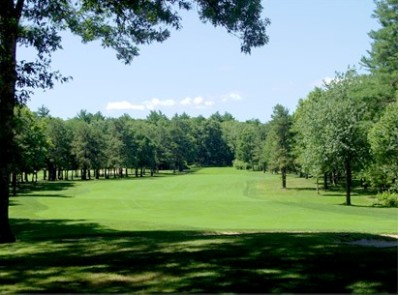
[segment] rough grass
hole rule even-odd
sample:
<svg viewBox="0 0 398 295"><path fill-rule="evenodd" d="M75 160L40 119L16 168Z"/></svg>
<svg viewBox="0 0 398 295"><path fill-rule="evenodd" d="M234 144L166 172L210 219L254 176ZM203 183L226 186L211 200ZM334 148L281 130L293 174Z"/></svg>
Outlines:
<svg viewBox="0 0 398 295"><path fill-rule="evenodd" d="M383 233L397 234L397 209L371 207L373 197L358 190L354 195L352 207L343 206L344 192L324 192L318 197L313 181L290 177L287 190L281 190L278 177L273 175L224 169L204 169L183 175L163 174L154 178L77 182L42 183L33 188L27 186L21 195L12 199L11 215L13 228L19 240L15 245L0 245L0 293L187 293L241 293L245 292L268 293L397 293L397 247L381 248L358 246L351 242L359 240L396 240L379 235Z"/></svg>

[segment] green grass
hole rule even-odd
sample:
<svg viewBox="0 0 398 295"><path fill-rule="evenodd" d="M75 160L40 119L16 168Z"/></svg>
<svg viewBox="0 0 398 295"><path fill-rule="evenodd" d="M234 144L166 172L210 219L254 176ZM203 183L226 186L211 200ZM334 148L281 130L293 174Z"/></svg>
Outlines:
<svg viewBox="0 0 398 295"><path fill-rule="evenodd" d="M210 168L183 175L162 174L155 178L110 180L83 182L73 182L46 184L46 190L34 190L12 199L11 216L15 218L32 219L54 219L86 221L96 223L111 229L136 231L145 230L194 230L227 231L342 231L374 233L398 233L397 209L372 207L372 196L354 193L352 200L354 206L350 207L344 206L344 192L325 192L318 196L315 190L314 179L306 180L291 176L288 180L288 190L280 189L279 176L260 173L238 171L231 168Z"/></svg>
<svg viewBox="0 0 398 295"><path fill-rule="evenodd" d="M10 214L18 242L11 245L0 245L0 293L181 293L240 293L245 292L268 293L397 293L397 247L377 248L352 245L349 241L367 239L391 239L379 235L383 233L398 234L397 208L372 208L372 196L359 191L354 192L352 207L343 206L344 192L339 191L316 193L314 181L289 176L287 190L280 189L279 177L274 175L241 171L225 168L209 168L182 175L162 174L154 178L44 183L22 187L20 195L11 199Z"/></svg>

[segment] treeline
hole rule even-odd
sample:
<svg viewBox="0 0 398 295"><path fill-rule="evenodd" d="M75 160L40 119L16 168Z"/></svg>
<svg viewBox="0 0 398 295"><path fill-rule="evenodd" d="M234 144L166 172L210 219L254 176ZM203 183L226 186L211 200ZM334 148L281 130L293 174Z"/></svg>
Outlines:
<svg viewBox="0 0 398 295"><path fill-rule="evenodd" d="M181 172L190 165L207 166L231 166L234 160L243 164L241 168L260 169L265 167L263 148L268 126L257 120L238 122L229 112L222 115L217 112L207 119L203 117L191 117L185 114L175 116L170 119L160 112L152 111L145 120L132 118L126 114L118 118L106 118L100 112L92 114L82 110L76 117L66 120L50 116L48 108L42 107L35 113L25 107L17 109L18 126L14 164L13 182L20 181L28 181L28 174L32 174L33 180L37 180L37 171L44 170L44 178L50 181L68 179L78 176L83 180L95 178L124 177L130 174L139 177L146 173L153 175L163 168Z"/></svg>

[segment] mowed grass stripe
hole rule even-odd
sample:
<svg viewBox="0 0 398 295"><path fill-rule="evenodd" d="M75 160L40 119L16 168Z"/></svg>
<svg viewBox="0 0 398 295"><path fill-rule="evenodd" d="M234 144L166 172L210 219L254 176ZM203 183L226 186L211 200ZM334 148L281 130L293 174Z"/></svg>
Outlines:
<svg viewBox="0 0 398 295"><path fill-rule="evenodd" d="M153 178L148 177L84 182L80 181L72 182L65 189L57 190L34 191L12 199L11 217L19 219L57 219L95 223L110 229L129 231L154 230L198 230L221 231L324 231L343 232L398 233L398 209L371 207L372 201L369 195L353 195L353 202L356 206L343 206L344 198L343 193L324 192L320 195L316 194L314 179L307 180L293 176L289 177L287 190L280 189L279 175L265 174L259 172L239 171L229 168L206 168L188 174L176 175L165 173Z"/></svg>

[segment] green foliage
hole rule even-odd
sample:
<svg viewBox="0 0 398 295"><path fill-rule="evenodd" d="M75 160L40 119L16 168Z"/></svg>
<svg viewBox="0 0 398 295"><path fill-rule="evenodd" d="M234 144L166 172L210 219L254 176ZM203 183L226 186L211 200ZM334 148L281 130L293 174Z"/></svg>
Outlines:
<svg viewBox="0 0 398 295"><path fill-rule="evenodd" d="M270 171L281 171L282 181L282 188L286 188L286 175L289 168L293 163L293 156L292 152L293 148L292 116L290 115L288 110L278 103L274 108L270 123L270 129L266 139L265 148L266 158L266 162Z"/></svg>
<svg viewBox="0 0 398 295"><path fill-rule="evenodd" d="M236 154L237 159L249 164L251 168L254 167L254 162L258 161L255 154L256 146L260 143L257 137L257 133L255 127L251 125L247 125L242 131L239 136L237 143Z"/></svg>
<svg viewBox="0 0 398 295"><path fill-rule="evenodd" d="M288 110L279 104L274 107L273 112L271 116L270 127L270 131L268 135L266 144L267 146L266 152L268 153L268 165L271 170L280 170L284 168L287 168L291 161L292 135L291 131L292 121L291 117Z"/></svg>
<svg viewBox="0 0 398 295"><path fill-rule="evenodd" d="M374 17L377 18L381 27L376 31L372 30L368 35L373 39L372 48L368 53L370 57L363 57L362 61L374 74L379 75L388 83L392 84L397 91L398 87L398 47L396 46L398 38L398 0L380 0L376 2L377 7L374 13Z"/></svg>
<svg viewBox="0 0 398 295"><path fill-rule="evenodd" d="M377 160L383 164L390 164L394 166L398 169L398 98L397 101L387 106L381 117L379 121L374 124L369 133L369 140L371 145L372 151L375 156Z"/></svg>
<svg viewBox="0 0 398 295"><path fill-rule="evenodd" d="M222 134L221 123L213 119L209 119L204 122L200 129L198 138L200 145L199 144L198 154L199 162L206 166L230 166L233 160L233 156L232 152L227 144L224 140Z"/></svg>
<svg viewBox="0 0 398 295"><path fill-rule="evenodd" d="M323 128L325 117L320 115L319 105L323 97L325 90L320 88L316 88L309 93L306 99L298 101L300 102L293 116L294 120L293 127L296 143L294 147L294 154L303 172L318 176L327 171L332 164L325 158L324 149L324 143Z"/></svg>
<svg viewBox="0 0 398 295"><path fill-rule="evenodd" d="M375 197L377 197L377 201L375 203L376 206L393 207L397 207L398 209L398 194L396 193L394 193L384 192L379 194Z"/></svg>
<svg viewBox="0 0 398 295"><path fill-rule="evenodd" d="M301 101L295 116L295 129L297 133L297 146L295 151L304 172L319 176L325 173L341 171L345 174L346 182L346 203L350 205L350 192L353 172L359 172L371 161L370 146L367 137L373 115L373 110L369 109L369 97L364 95L363 88L367 81L366 77L357 74L355 70L349 69L345 74L336 74L335 78L322 89L317 88L309 94L306 100Z"/></svg>
<svg viewBox="0 0 398 295"><path fill-rule="evenodd" d="M47 160L48 166L53 166L48 169L51 174L51 170L56 168L61 169L70 169L73 167L72 150L71 146L73 137L73 131L70 127L72 126L66 124L64 120L57 118L49 118L47 125L47 135L50 145L47 155ZM55 175L49 175L51 180L55 180Z"/></svg>
<svg viewBox="0 0 398 295"><path fill-rule="evenodd" d="M233 167L239 170L246 170L251 166L248 166L248 163L237 159L236 158L233 162Z"/></svg>
<svg viewBox="0 0 398 295"><path fill-rule="evenodd" d="M16 148L14 164L14 171L32 173L33 171L41 169L45 165L46 154L50 146L45 133L45 121L39 120L37 116L27 108L24 107L16 109L16 118L17 134L15 137L15 142Z"/></svg>

